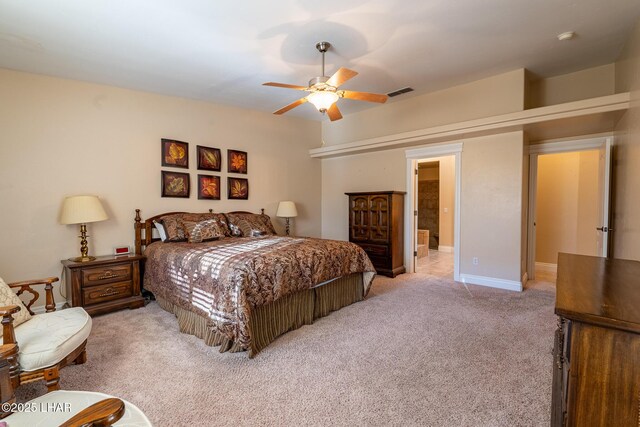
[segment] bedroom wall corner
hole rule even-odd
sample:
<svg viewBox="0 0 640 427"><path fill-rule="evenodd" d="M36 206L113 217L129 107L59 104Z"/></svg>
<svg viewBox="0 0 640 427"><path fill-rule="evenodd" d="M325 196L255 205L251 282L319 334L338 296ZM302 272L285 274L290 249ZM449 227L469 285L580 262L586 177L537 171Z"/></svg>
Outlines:
<svg viewBox="0 0 640 427"><path fill-rule="evenodd" d="M63 197L77 194L95 194L101 198L109 217L107 221L89 224L90 253L94 255L110 254L116 245L133 245L133 220L135 208L140 208L144 218L167 211L205 211L210 208L218 212L234 210L258 211L264 207L281 233L284 228L284 221L274 216L280 200L296 201L299 215L293 222L296 235L321 236L321 163L307 154L322 139L320 122L273 115L269 113L217 105L210 103L33 74L0 69L0 127L2 131L0 147L0 221L5 225L0 244L0 276L9 281L49 276L61 276L60 260L79 255L78 227L59 224L58 219ZM171 138L189 142L191 193L190 199L160 198L160 170L188 172L184 169L161 167L160 138ZM248 175L235 175L249 178L249 201L227 201L226 148L248 151ZM221 148L223 152L223 172L197 171L196 145ZM222 201L198 200L196 190L198 173L221 176Z"/></svg>

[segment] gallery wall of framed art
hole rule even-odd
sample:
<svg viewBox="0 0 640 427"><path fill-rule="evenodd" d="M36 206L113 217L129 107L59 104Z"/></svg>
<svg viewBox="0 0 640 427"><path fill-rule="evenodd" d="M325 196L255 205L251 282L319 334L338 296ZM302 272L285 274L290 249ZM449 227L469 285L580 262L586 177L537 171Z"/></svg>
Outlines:
<svg viewBox="0 0 640 427"><path fill-rule="evenodd" d="M227 179L223 181L221 175L224 171L223 149L201 145L196 145L195 156L196 156L197 171L216 172L220 174L197 173L195 181L197 199L202 200L221 200L223 192L221 187L224 181L227 186L227 200L249 200L248 160L248 152L234 149L226 149L226 169ZM190 198L191 194L191 179L190 172L161 169L161 197ZM161 167L168 168L189 169L189 143L175 139L161 138ZM235 174L245 175L240 177Z"/></svg>

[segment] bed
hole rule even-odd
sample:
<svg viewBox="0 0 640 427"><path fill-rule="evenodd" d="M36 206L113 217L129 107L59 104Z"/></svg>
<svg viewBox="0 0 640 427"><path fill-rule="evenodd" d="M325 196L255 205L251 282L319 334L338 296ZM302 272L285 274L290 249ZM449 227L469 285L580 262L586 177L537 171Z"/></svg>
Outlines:
<svg viewBox="0 0 640 427"><path fill-rule="evenodd" d="M233 352L246 351L253 357L279 336L291 330L296 329L345 306L365 299L375 275L375 269L365 252L358 246L349 242L309 238L277 236L267 215L240 211L225 214L215 213L193 214L181 212L173 212L157 215L144 221L140 218L140 210L136 209L135 230L136 253L145 255L143 287L153 293L159 305L165 310L175 314L181 332L195 335L211 346L220 346L220 352ZM189 242L184 241L162 242L154 233L155 224L162 221L169 230L176 217L186 231L190 219L223 222L226 234L216 240Z"/></svg>

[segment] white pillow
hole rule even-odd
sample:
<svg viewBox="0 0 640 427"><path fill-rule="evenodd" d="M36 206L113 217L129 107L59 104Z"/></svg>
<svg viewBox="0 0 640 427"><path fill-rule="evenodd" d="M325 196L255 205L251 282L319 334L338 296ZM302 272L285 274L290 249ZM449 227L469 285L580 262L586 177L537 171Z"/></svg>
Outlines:
<svg viewBox="0 0 640 427"><path fill-rule="evenodd" d="M12 315L14 319L13 325L16 327L22 323L26 322L32 317L28 310L21 300L5 282L1 277L0 280L0 306L5 306L16 305L22 309L18 312Z"/></svg>
<svg viewBox="0 0 640 427"><path fill-rule="evenodd" d="M155 228L157 229L159 236L162 242L164 242L167 238L166 230L161 222L154 221Z"/></svg>

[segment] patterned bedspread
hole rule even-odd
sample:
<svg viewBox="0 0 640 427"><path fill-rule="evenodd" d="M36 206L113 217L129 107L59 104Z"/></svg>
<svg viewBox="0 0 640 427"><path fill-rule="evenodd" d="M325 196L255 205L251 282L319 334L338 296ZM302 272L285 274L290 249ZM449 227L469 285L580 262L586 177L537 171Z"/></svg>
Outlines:
<svg viewBox="0 0 640 427"><path fill-rule="evenodd" d="M264 305L297 291L311 288L326 281L355 273L364 273L365 296L369 289L374 276L375 270L366 253L358 246L349 242L308 238L296 238L277 236L266 236L255 238L228 238L213 242L199 243L152 243L145 251L146 258L144 286L158 297L211 320L211 327L241 345L250 345L248 322L251 308Z"/></svg>

